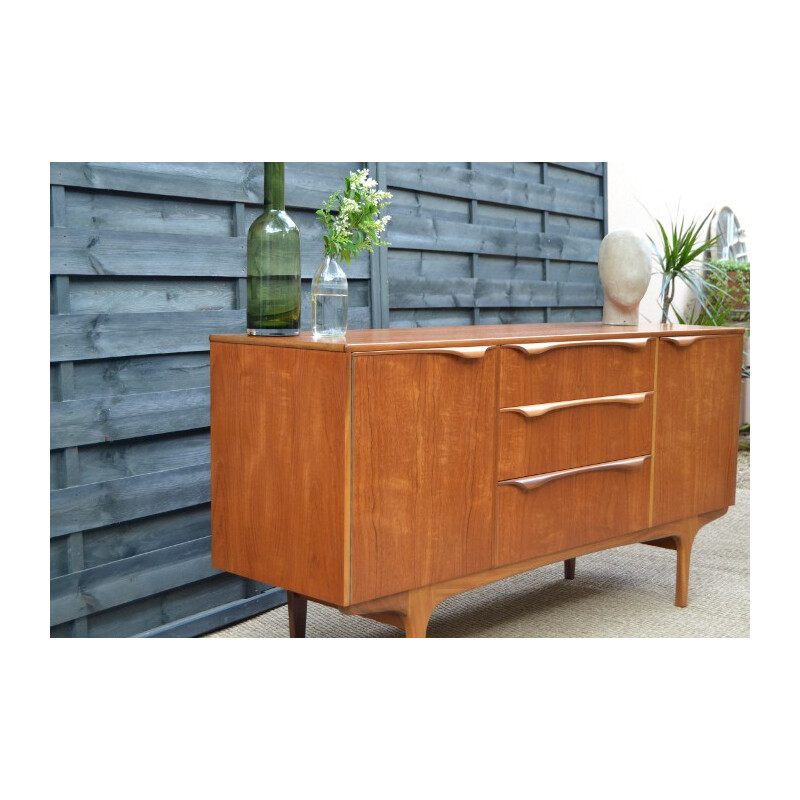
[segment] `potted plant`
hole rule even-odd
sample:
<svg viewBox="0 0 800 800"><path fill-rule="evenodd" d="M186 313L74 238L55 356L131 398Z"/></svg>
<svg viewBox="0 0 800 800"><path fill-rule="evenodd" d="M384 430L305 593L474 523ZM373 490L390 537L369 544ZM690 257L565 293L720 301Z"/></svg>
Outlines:
<svg viewBox="0 0 800 800"><path fill-rule="evenodd" d="M346 274L337 261L342 258L348 264L364 250L372 253L375 246L389 246L389 242L381 239L391 216L381 214L392 198L391 193L377 189L377 182L370 178L366 168L345 177L345 190L334 192L316 213L324 226L322 261L313 279L311 299L312 335L316 338L344 336L347 330L348 286Z"/></svg>
<svg viewBox="0 0 800 800"><path fill-rule="evenodd" d="M687 225L682 217L680 223L669 221L669 232L659 220L655 220L661 236L658 243L648 236L656 251L657 259L662 275L662 280L659 298L662 314L661 322L666 324L675 295L676 281L680 280L689 290L694 300L702 309L712 313L705 305L705 291L709 283L706 270L708 263L704 264L699 261L699 257L710 250L720 237L718 236L699 242L702 230L713 212L709 212L699 223L694 219ZM719 271L714 266L711 271Z"/></svg>

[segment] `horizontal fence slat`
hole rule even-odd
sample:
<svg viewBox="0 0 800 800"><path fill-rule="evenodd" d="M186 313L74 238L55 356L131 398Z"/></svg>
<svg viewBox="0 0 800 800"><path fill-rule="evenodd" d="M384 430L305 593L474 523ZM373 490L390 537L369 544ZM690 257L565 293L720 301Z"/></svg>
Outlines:
<svg viewBox="0 0 800 800"><path fill-rule="evenodd" d="M210 383L209 362L209 352L174 353L135 357L124 357L98 361L79 361L74 363L74 399L102 397L130 393L143 393L207 387Z"/></svg>
<svg viewBox="0 0 800 800"><path fill-rule="evenodd" d="M587 239L484 225L473 224L409 215L399 214L392 219L391 243L394 248L464 252L491 255L518 256L528 258L596 262L599 250L600 240Z"/></svg>
<svg viewBox="0 0 800 800"><path fill-rule="evenodd" d="M89 568L208 536L211 530L210 515L210 504L205 504L158 515L139 519L87 531L82 534L84 551L84 568ZM67 541L69 536L51 540L52 545ZM68 573L70 569L65 569L57 575Z"/></svg>
<svg viewBox="0 0 800 800"><path fill-rule="evenodd" d="M577 171L588 173L594 175L602 175L604 168L604 162L547 162L549 163Z"/></svg>
<svg viewBox="0 0 800 800"><path fill-rule="evenodd" d="M202 464L71 487L50 491L50 537L56 537L205 503L210 502L210 464Z"/></svg>
<svg viewBox="0 0 800 800"><path fill-rule="evenodd" d="M531 280L493 280L464 278L435 280L417 277L394 279L390 282L390 303L392 308L505 307L543 307L558 305L558 284L554 282ZM591 292L594 297L594 286L590 285Z"/></svg>
<svg viewBox="0 0 800 800"><path fill-rule="evenodd" d="M85 275L94 277L101 275L192 277L244 277L246 273L246 239L242 237L203 236L162 233L117 232L87 228L52 228L51 233L51 274Z"/></svg>
<svg viewBox="0 0 800 800"><path fill-rule="evenodd" d="M161 195L256 203L263 199L263 165L253 162L50 162L50 183L54 184L99 190L133 192Z"/></svg>
<svg viewBox="0 0 800 800"><path fill-rule="evenodd" d="M229 310L206 312L166 312L119 314L61 315L51 316L51 363L55 362L175 353L208 351L210 334L244 334L246 330L245 310ZM370 312L368 307L349 308L348 323L351 328L369 327ZM305 330L310 326L310 316L308 312L302 314L301 324Z"/></svg>
<svg viewBox="0 0 800 800"><path fill-rule="evenodd" d="M232 602L228 604L172 622L138 634L133 638L161 638L196 637L223 628L286 604L286 590L274 587L257 595Z"/></svg>
<svg viewBox="0 0 800 800"><path fill-rule="evenodd" d="M50 162L50 184L89 189L255 204L263 204L263 162ZM362 162L287 162L285 166L286 205L318 209L333 192L344 188L344 179L350 172L363 168Z"/></svg>
<svg viewBox="0 0 800 800"><path fill-rule="evenodd" d="M50 419L51 427L50 449L154 435L210 426L209 403L209 387L204 388L126 395L117 395L89 400L77 400L51 403Z"/></svg>
<svg viewBox="0 0 800 800"><path fill-rule="evenodd" d="M62 315L51 316L51 362L171 353L205 351L209 349L208 336L213 333L245 333L246 326L244 309L207 312L165 312L118 314Z"/></svg>
<svg viewBox="0 0 800 800"><path fill-rule="evenodd" d="M86 617L88 638L104 638L131 637L140 633L241 599L249 596L246 580L238 576L223 572L189 584L180 586L128 603L93 613Z"/></svg>
<svg viewBox="0 0 800 800"><path fill-rule="evenodd" d="M435 164L390 162L387 166L387 185L392 187L470 199L496 204L582 216L598 219L603 219L603 198L502 176L484 171L477 167L470 169L440 166ZM391 229L386 234L391 241Z"/></svg>
<svg viewBox="0 0 800 800"><path fill-rule="evenodd" d="M601 307L603 304L603 296L602 287L598 284L566 283L558 283L558 295L557 302L552 305L556 307Z"/></svg>
<svg viewBox="0 0 800 800"><path fill-rule="evenodd" d="M162 233L99 230L91 228L50 228L51 275L157 277L195 277L246 278L246 237L203 236ZM322 255L321 231L300 226L301 240L301 273L304 278L311 279L320 265ZM369 258L361 257L344 266L349 278L369 278Z"/></svg>
<svg viewBox="0 0 800 800"><path fill-rule="evenodd" d="M51 580L51 626L82 617L94 612L121 605L221 573L211 565L210 536L196 540L70 574Z"/></svg>

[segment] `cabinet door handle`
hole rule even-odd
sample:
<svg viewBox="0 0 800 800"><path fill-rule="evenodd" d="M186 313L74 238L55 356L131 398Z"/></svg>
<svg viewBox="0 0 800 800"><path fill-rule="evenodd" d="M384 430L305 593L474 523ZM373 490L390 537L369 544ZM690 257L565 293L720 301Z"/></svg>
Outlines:
<svg viewBox="0 0 800 800"><path fill-rule="evenodd" d="M500 481L498 485L509 485L526 491L530 491L554 480L594 472L613 470L633 471L641 467L652 456L648 455L643 456L560 471L521 478Z"/></svg>
<svg viewBox="0 0 800 800"><path fill-rule="evenodd" d="M614 404L641 405L652 392L638 393L599 397L532 405L502 408L500 412L513 412L528 418L539 417L556 410L588 405Z"/></svg>
<svg viewBox="0 0 800 800"><path fill-rule="evenodd" d="M693 336L669 337L662 337L663 340L680 347L687 347L699 340L713 338L712 336L704 335L697 335Z"/></svg>
<svg viewBox="0 0 800 800"><path fill-rule="evenodd" d="M599 346L619 346L634 349L642 349L646 347L650 339L646 338L632 338L626 339L581 340L537 343L514 343L503 346L518 349L530 355L537 355L553 349L558 349L568 347Z"/></svg>
<svg viewBox="0 0 800 800"><path fill-rule="evenodd" d="M447 347L431 348L383 350L375 352L374 355L395 354L440 354L453 356L466 359L479 359L484 357L486 353L492 346L490 345L482 346ZM356 355L362 355L362 353L356 353Z"/></svg>

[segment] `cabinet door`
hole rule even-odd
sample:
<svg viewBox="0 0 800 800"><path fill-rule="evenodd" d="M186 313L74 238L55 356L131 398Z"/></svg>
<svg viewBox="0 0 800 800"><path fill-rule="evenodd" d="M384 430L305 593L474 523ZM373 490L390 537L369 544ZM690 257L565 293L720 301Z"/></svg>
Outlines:
<svg viewBox="0 0 800 800"><path fill-rule="evenodd" d="M217 568L337 604L347 602L345 541L350 529L346 516L347 486L349 399L349 359L346 354L268 345L211 343L211 488L212 564Z"/></svg>
<svg viewBox="0 0 800 800"><path fill-rule="evenodd" d="M353 364L352 602L359 602L434 583L491 567L493 551L493 502L496 473L495 443L497 351L491 348L452 348L450 352L419 352L354 355Z"/></svg>
<svg viewBox="0 0 800 800"><path fill-rule="evenodd" d="M656 525L726 507L734 503L737 459L739 408L741 388L742 336L734 332L727 334L665 337L660 340L657 365L656 411L656 433L654 451L654 487L652 524Z"/></svg>

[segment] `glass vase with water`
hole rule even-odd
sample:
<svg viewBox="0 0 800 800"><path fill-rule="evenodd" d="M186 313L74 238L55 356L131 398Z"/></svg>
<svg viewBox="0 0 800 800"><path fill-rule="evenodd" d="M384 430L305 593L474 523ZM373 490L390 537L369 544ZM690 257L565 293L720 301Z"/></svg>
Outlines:
<svg viewBox="0 0 800 800"><path fill-rule="evenodd" d="M334 337L344 337L347 329L348 301L348 284L346 275L335 259L325 254L312 282L311 303L311 312L312 334L315 339Z"/></svg>

